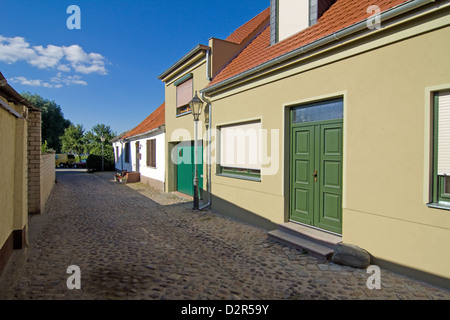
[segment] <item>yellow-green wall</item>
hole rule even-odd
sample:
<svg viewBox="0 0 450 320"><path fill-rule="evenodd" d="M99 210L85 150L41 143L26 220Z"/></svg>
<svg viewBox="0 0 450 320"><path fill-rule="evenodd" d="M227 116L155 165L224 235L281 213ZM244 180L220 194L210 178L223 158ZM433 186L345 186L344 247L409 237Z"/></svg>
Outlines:
<svg viewBox="0 0 450 320"><path fill-rule="evenodd" d="M450 88L450 29L447 9L427 19L418 19L405 26L396 27L380 32L382 37L375 33L368 39L355 42L324 54L313 56L251 83L244 83L238 87L212 95L213 127L242 120L260 118L264 129L280 129L279 173L267 176L262 169L262 182L255 182L217 176L213 165L212 192L214 197L226 202L276 223L282 223L288 220L288 187L289 171L285 157L286 151L286 114L290 107L306 102L342 96L344 104L343 241L361 246L377 258L450 279L450 256L446 254L450 240L450 211L428 208L430 170L431 92L440 88Z"/></svg>
<svg viewBox="0 0 450 320"><path fill-rule="evenodd" d="M179 116L177 116L176 99L176 87L174 83L189 73L193 73L193 90L198 92L198 96L200 90L207 86L208 82L206 75L206 57L204 52L178 69L177 74L167 81L165 87L165 101L166 109L165 113L166 139L166 175L166 191L176 191L176 169L174 164L171 159L171 147L182 141L194 141L194 124L193 117L191 113ZM201 144L206 132L204 121L204 110L198 124L198 138ZM203 188L206 188L206 179L203 179ZM206 163L202 172L206 173Z"/></svg>

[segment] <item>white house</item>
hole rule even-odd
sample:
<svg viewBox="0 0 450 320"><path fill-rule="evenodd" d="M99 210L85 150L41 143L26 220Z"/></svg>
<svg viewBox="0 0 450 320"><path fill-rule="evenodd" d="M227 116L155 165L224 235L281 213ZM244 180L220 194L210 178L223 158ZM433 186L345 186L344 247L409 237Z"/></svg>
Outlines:
<svg viewBox="0 0 450 320"><path fill-rule="evenodd" d="M159 107L141 123L133 129L122 134L112 141L115 155L115 166L116 170L140 173L140 181L164 192L165 172L165 103L164 103Z"/></svg>

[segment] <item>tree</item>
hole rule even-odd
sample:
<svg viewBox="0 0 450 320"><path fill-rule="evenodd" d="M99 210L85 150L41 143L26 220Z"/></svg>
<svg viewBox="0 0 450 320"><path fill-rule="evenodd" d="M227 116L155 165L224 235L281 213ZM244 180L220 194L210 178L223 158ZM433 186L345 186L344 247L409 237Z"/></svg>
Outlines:
<svg viewBox="0 0 450 320"><path fill-rule="evenodd" d="M57 153L61 153L61 142L60 137L64 134L64 130L72 124L69 120L65 119L60 106L56 104L56 102L45 99L37 94L32 95L31 93L22 93L21 95L35 106L39 108L42 112L42 128L41 126L42 134L41 143L47 142L48 148L54 149Z"/></svg>
<svg viewBox="0 0 450 320"><path fill-rule="evenodd" d="M82 125L78 124L76 125L71 125L65 129L64 134L61 138L62 147L61 148L62 152L67 153L72 153L78 155L84 153L86 148L85 144L84 133L85 131Z"/></svg>
<svg viewBox="0 0 450 320"><path fill-rule="evenodd" d="M114 170L114 151L111 142L110 142L116 135L109 126L102 124L96 124L91 130L86 133L84 138L85 140L86 150L89 154L101 156L102 154L102 143L101 139L102 135L105 139L103 143L103 152L105 164L104 163L105 170Z"/></svg>

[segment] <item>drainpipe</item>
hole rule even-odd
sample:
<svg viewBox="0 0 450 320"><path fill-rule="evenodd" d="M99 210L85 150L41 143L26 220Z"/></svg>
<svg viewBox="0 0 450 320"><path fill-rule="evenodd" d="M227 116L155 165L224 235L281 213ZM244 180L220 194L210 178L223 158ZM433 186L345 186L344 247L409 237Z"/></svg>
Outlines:
<svg viewBox="0 0 450 320"><path fill-rule="evenodd" d="M201 99L207 103L209 115L208 134L208 168L207 187L208 199L208 203L205 204L199 207L200 211L211 206L211 174L211 170L212 152L211 143L212 139L211 137L212 109L212 103L205 97L204 93L201 93Z"/></svg>

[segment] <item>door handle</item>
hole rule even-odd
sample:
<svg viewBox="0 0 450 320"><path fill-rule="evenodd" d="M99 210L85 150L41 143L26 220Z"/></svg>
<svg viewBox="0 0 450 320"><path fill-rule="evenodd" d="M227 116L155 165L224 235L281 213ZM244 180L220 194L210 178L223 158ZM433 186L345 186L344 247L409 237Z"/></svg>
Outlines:
<svg viewBox="0 0 450 320"><path fill-rule="evenodd" d="M318 172L316 169L313 174L313 176L316 183L318 180Z"/></svg>

